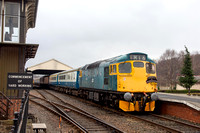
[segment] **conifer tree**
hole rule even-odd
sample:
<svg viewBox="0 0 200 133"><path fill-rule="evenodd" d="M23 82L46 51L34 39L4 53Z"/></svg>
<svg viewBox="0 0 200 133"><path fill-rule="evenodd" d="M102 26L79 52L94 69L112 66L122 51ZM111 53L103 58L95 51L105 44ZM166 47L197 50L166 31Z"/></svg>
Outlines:
<svg viewBox="0 0 200 133"><path fill-rule="evenodd" d="M181 75L179 79L180 85L187 89L188 91L189 96L190 94L190 88L197 82L194 78L194 76L192 68L192 63L191 59L190 54L187 47L185 45L185 49L186 53L184 57L184 64L181 71Z"/></svg>

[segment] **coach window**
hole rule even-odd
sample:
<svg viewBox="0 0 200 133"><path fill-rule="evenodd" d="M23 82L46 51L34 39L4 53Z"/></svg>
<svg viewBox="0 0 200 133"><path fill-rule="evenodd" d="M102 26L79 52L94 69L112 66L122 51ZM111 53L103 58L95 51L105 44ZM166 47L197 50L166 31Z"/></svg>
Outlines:
<svg viewBox="0 0 200 133"><path fill-rule="evenodd" d="M75 73L72 73L72 80L75 80Z"/></svg>
<svg viewBox="0 0 200 133"><path fill-rule="evenodd" d="M131 73L132 69L131 68L131 63L122 63L120 64L119 65L119 73Z"/></svg>
<svg viewBox="0 0 200 133"><path fill-rule="evenodd" d="M79 72L79 77L82 77L82 73L83 74L81 70Z"/></svg>

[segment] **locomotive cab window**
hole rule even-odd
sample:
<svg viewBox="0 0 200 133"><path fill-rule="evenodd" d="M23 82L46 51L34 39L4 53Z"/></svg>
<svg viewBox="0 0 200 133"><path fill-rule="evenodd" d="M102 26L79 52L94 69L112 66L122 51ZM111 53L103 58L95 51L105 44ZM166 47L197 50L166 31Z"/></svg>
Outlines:
<svg viewBox="0 0 200 133"><path fill-rule="evenodd" d="M113 72L113 65L110 65L110 74L114 73Z"/></svg>
<svg viewBox="0 0 200 133"><path fill-rule="evenodd" d="M113 73L114 73L118 72L116 70L116 65L113 65Z"/></svg>
<svg viewBox="0 0 200 133"><path fill-rule="evenodd" d="M146 63L146 72L149 73L154 74L155 72L155 65L151 63Z"/></svg>
<svg viewBox="0 0 200 133"><path fill-rule="evenodd" d="M122 63L120 64L119 65L119 73L131 73L132 69L131 68L131 63Z"/></svg>
<svg viewBox="0 0 200 133"><path fill-rule="evenodd" d="M144 67L144 63L142 62L134 62L133 65L134 67L143 68Z"/></svg>
<svg viewBox="0 0 200 133"><path fill-rule="evenodd" d="M117 72L116 69L116 65L111 65L110 68L110 74L116 73Z"/></svg>

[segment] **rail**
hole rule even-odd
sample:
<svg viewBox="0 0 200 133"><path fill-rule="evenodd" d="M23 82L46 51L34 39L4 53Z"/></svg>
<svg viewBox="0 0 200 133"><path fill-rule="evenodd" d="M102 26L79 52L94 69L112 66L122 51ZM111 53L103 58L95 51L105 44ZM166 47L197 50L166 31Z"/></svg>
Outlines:
<svg viewBox="0 0 200 133"><path fill-rule="evenodd" d="M91 114L80 109L65 102L65 104L68 104L69 106L63 105L63 103L58 103L54 101L51 101L45 96L40 92L39 93L45 98L40 98L34 95L29 95L42 100L47 101L49 103L57 109L60 113L64 115L64 117L68 119L72 124L78 128L83 132L89 132L93 130L98 131L103 131L107 130L112 131L118 133L122 133L123 131L99 119ZM93 124L94 127L94 123L100 126L96 126L96 128L91 129L88 123L87 122L87 126L86 126L83 121L85 120L87 121L89 120L92 124L92 121L94 121ZM63 110L64 109L69 109L71 113L70 115ZM44 91L48 93L44 93L46 94L44 95L49 94L59 99L60 100L58 97L52 94L46 91ZM75 119L77 118L73 117L78 115L79 117L79 119ZM69 107L70 105L72 107ZM61 101L63 102L62 99ZM81 123L83 124L80 124Z"/></svg>
<svg viewBox="0 0 200 133"><path fill-rule="evenodd" d="M25 93L24 98L23 96L21 105L20 109L20 112L15 112L14 115L15 113L15 117L13 121L14 121L14 125L12 129L11 128L11 133L26 133L26 128L28 113L29 97L29 90L26 90Z"/></svg>

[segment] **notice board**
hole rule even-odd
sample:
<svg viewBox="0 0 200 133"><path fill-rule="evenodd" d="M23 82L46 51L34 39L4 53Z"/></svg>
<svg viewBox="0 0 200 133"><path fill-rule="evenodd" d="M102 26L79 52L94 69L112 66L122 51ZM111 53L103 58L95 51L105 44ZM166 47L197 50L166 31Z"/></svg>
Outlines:
<svg viewBox="0 0 200 133"><path fill-rule="evenodd" d="M33 87L33 74L23 73L8 73L7 78L7 89L25 89L23 90L28 89L32 89Z"/></svg>

